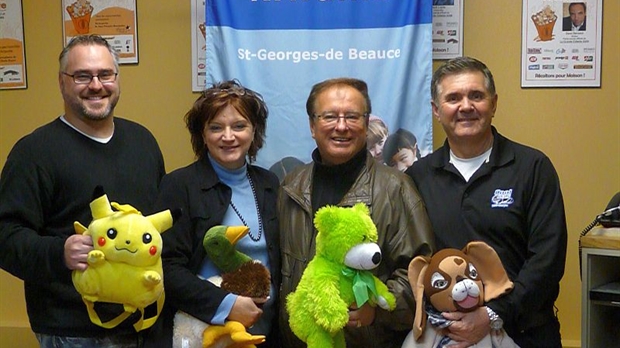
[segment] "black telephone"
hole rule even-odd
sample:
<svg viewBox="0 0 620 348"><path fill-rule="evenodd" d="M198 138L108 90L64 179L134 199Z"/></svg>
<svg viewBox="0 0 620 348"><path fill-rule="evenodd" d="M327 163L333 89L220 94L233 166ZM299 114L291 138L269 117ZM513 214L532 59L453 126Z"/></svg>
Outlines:
<svg viewBox="0 0 620 348"><path fill-rule="evenodd" d="M600 224L607 228L614 227L620 227L620 192L618 192L612 198L606 209L606 211L602 213L599 219Z"/></svg>
<svg viewBox="0 0 620 348"><path fill-rule="evenodd" d="M592 223L591 223L582 231L581 236L583 236L589 232L593 227L599 224L606 228L616 227L620 227L620 192L617 192L612 198L607 206L605 211L598 215L597 216Z"/></svg>
<svg viewBox="0 0 620 348"><path fill-rule="evenodd" d="M605 211L598 215L596 217L581 233L580 237L582 237L588 233L594 227L599 224L606 228L616 227L620 227L620 192L617 192L612 198L606 208ZM581 276L581 248L581 238L579 241L579 252L580 274Z"/></svg>

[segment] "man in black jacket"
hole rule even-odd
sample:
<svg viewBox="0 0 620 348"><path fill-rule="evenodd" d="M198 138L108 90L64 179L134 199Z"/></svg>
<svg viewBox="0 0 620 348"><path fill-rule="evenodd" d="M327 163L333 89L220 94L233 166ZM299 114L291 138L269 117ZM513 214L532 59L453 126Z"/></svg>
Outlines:
<svg viewBox="0 0 620 348"><path fill-rule="evenodd" d="M491 124L497 107L498 97L491 72L482 62L468 57L460 57L449 61L434 73L431 84L433 114L448 136L444 145L432 154L414 163L406 172L415 182L426 205L436 239L438 250L449 247L461 249L472 240L485 241L495 249L515 287L509 294L489 302L483 307L468 313L455 312L444 315L447 319L456 321L448 329L453 339L461 343L456 347L470 347L493 330L503 328L520 347L561 347L559 324L553 305L559 294L559 283L564 273L567 243L567 231L564 207L558 176L549 158L539 151L504 138Z"/></svg>

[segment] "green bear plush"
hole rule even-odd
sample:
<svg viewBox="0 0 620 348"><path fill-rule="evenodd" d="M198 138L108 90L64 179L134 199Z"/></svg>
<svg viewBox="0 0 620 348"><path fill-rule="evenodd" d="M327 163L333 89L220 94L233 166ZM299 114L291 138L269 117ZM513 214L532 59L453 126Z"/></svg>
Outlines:
<svg viewBox="0 0 620 348"><path fill-rule="evenodd" d="M378 306L386 310L393 310L395 306L395 298L388 290L386 285L369 271L377 267L381 260L381 252L377 242L377 230L370 216L368 208L361 202L352 207L327 206L318 210L315 216L314 223L318 233L316 239L316 254L307 266L295 291L287 297L286 308L290 316L289 324L294 334L307 344L308 348L346 347L343 329L349 320L349 308L354 303L359 307L367 302L374 306Z"/></svg>

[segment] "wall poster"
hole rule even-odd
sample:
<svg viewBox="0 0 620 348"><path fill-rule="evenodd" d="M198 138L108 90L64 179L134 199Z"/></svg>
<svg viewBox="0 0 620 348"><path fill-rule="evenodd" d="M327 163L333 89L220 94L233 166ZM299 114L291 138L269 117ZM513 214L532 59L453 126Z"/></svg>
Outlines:
<svg viewBox="0 0 620 348"><path fill-rule="evenodd" d="M121 64L130 63L138 63L138 45L136 5L136 0L62 0L63 36L65 46L74 36L86 34L95 34L103 36L119 54Z"/></svg>
<svg viewBox="0 0 620 348"><path fill-rule="evenodd" d="M27 88L25 50L24 37L23 14L21 0L3 0L0 4L0 89L20 89Z"/></svg>
<svg viewBox="0 0 620 348"><path fill-rule="evenodd" d="M433 40L433 59L449 59L462 56L463 52L463 0L433 0L433 31L432 36Z"/></svg>
<svg viewBox="0 0 620 348"><path fill-rule="evenodd" d="M600 87L601 62L602 4L602 0L589 0L581 2L574 2L558 0L523 0L522 19L522 50L521 83L522 87Z"/></svg>
<svg viewBox="0 0 620 348"><path fill-rule="evenodd" d="M206 85L206 49L205 6L205 0L192 0L191 7L191 33L192 55L192 92L199 92L205 89Z"/></svg>
<svg viewBox="0 0 620 348"><path fill-rule="evenodd" d="M258 92L264 97L269 109L266 142L257 157L256 165L272 169L277 173L287 172L294 166L312 161L311 155L316 144L311 134L305 106L306 100L313 85L326 79L344 76L356 77L367 82L372 103L372 113L368 119L368 134L376 134L367 143L367 148L377 162L397 168L403 171L419 158L432 151L432 115L429 101L432 70L432 2L428 0L376 1L297 1L207 0L206 5L206 84L236 78L245 86Z"/></svg>

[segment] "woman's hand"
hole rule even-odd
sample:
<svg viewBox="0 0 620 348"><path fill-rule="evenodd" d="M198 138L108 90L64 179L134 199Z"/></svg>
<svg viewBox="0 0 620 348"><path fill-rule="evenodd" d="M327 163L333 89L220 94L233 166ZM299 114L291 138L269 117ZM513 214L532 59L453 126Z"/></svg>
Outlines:
<svg viewBox="0 0 620 348"><path fill-rule="evenodd" d="M242 296L238 296L234 303L230 313L226 319L239 322L248 328L254 325L259 319L263 312L256 304L252 298Z"/></svg>

